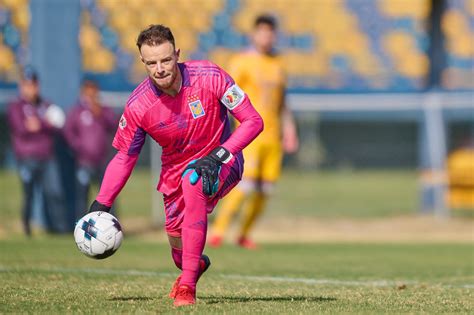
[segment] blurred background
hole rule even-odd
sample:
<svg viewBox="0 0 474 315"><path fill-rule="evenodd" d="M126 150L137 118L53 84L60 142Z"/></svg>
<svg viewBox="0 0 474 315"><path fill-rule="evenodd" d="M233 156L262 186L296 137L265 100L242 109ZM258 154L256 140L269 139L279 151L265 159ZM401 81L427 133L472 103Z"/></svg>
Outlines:
<svg viewBox="0 0 474 315"><path fill-rule="evenodd" d="M284 174L256 233L257 239L272 238L270 224L278 223L289 231L304 223L325 230L317 222L334 222L328 228L329 237L337 238L337 230L352 230L351 226L338 224L346 219L359 225L358 234L366 222L376 222L381 230L411 229L408 238L419 229L418 222L435 234L455 238L457 226L443 234L438 222L427 218L461 219L470 223L474 207L474 1L462 0L179 0L172 1L150 0L41 0L0 0L0 181L1 187L0 236L20 232L21 187L15 171L15 159L11 148L6 113L7 103L16 96L20 66L31 65L39 72L42 95L67 111L78 99L81 79L88 78L99 83L101 100L120 114L131 91L146 76L135 45L137 34L149 24L164 24L172 29L183 59L210 59L225 69L231 56L249 45L248 34L255 16L262 13L274 14L279 22L278 48L283 56L289 77L287 101L296 118L301 141L300 151L284 159ZM154 191L159 167L159 150L149 138L142 153L139 165L118 202L118 213L132 228L153 220L157 226L162 222L161 196ZM60 163L68 208L74 201L71 180L75 156L58 140L56 151ZM323 239L327 237L315 232L300 236L305 239ZM472 230L461 237L472 237ZM97 191L96 185L91 191L92 197Z"/></svg>

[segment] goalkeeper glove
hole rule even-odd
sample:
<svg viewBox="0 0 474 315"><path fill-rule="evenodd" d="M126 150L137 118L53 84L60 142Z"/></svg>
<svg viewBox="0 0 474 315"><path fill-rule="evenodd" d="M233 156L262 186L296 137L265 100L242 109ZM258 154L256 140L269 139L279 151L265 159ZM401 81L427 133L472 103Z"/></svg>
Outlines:
<svg viewBox="0 0 474 315"><path fill-rule="evenodd" d="M213 196L217 192L219 185L219 176L221 165L229 162L233 156L228 150L221 146L220 146L211 151L211 153L204 157L190 162L187 166L182 175L183 179L188 172L192 172L189 178L191 184L195 185L200 177L202 178L203 190L204 195Z"/></svg>
<svg viewBox="0 0 474 315"><path fill-rule="evenodd" d="M100 203L96 200L94 200L94 201L91 205L88 212L90 213L93 212L97 211L110 212L111 207L104 205Z"/></svg>

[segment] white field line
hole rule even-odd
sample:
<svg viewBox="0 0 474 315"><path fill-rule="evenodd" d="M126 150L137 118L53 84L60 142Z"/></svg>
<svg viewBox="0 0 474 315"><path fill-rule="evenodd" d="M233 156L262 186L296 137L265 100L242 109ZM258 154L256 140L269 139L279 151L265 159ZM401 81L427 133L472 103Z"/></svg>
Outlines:
<svg viewBox="0 0 474 315"><path fill-rule="evenodd" d="M349 280L327 279L305 278L286 277L266 276L256 276L233 274L217 274L216 276L226 279L255 282L275 282L298 283L313 285L353 286L378 287L393 287L401 285L419 285L440 286L446 288L461 288L474 289L474 284L469 283L463 284L455 284L429 283L412 280L388 280L384 279L374 280ZM176 273L150 271L145 271L130 269L104 269L82 268L14 268L0 266L0 272L42 272L74 274L80 273L108 275L131 276L160 277L177 277Z"/></svg>

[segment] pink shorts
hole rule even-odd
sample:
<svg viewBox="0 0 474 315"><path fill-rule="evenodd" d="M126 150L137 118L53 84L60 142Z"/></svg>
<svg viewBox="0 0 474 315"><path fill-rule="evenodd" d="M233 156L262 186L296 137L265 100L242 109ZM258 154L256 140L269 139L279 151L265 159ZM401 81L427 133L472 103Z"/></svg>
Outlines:
<svg viewBox="0 0 474 315"><path fill-rule="evenodd" d="M181 237L181 227L183 220L185 211L185 203L181 185L178 190L170 195L163 195L164 201L165 219L165 228L168 235L175 237ZM207 212L211 213L217 204L219 200L229 193L232 188L235 187L242 177L243 167L243 160L236 157L231 163L222 165L222 166L219 176L219 185L218 192L214 195L208 198L207 207ZM196 184L202 188L202 183L200 179ZM188 175L182 180L188 180L189 175Z"/></svg>

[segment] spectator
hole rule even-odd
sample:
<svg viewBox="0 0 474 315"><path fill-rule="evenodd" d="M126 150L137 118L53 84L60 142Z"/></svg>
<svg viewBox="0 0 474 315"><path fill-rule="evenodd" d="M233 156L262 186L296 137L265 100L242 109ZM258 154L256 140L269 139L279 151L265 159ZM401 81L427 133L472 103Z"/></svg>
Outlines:
<svg viewBox="0 0 474 315"><path fill-rule="evenodd" d="M106 165L110 139L118 124L118 120L115 114L111 108L105 107L101 103L99 97L99 88L96 82L90 80L86 80L82 83L80 98L77 104L68 113L64 130L64 134L67 142L73 151L76 159L75 188L76 186L75 196L76 200L75 207L75 216L76 220L83 216L87 209L89 203L88 198L90 185L93 178L102 178L103 173Z"/></svg>
<svg viewBox="0 0 474 315"><path fill-rule="evenodd" d="M19 83L19 97L9 104L7 112L8 120L11 132L11 140L17 161L19 174L22 184L24 196L22 214L22 221L24 230L27 235L31 237L31 218L35 200L34 196L37 189L42 196L41 214L44 218L46 231L60 233L68 231L62 190L60 180L58 166L54 156L54 137L64 123L64 113L59 107L46 101L40 96L39 79L34 69L28 67L23 70Z"/></svg>

